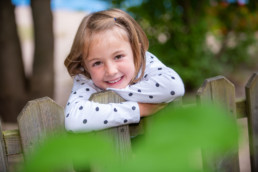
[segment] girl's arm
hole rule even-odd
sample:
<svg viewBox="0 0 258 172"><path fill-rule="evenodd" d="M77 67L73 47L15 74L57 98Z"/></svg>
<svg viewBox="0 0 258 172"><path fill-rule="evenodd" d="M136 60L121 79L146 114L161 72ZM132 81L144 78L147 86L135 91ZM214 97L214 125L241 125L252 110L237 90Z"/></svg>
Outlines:
<svg viewBox="0 0 258 172"><path fill-rule="evenodd" d="M65 113L65 124L66 130L71 131L86 131L99 130L117 126L133 123L138 123L140 120L139 107L137 103L133 102L125 102L121 104L110 103L108 104L103 104L95 103L91 101L84 100L80 100L77 104L73 102L69 105L72 107L67 107Z"/></svg>
<svg viewBox="0 0 258 172"><path fill-rule="evenodd" d="M155 113L165 107L166 104L159 104L143 103L138 103L140 111L140 115L141 117L145 117Z"/></svg>
<svg viewBox="0 0 258 172"><path fill-rule="evenodd" d="M82 131L86 131L99 130L117 126L133 123L138 123L140 120L140 110L138 104L135 102L127 101L129 102L102 104L93 102L88 100L91 95L96 92L102 91L95 87L93 83L82 76L76 76L74 80L74 84L73 89L70 96L65 109L65 124L66 130L75 132Z"/></svg>

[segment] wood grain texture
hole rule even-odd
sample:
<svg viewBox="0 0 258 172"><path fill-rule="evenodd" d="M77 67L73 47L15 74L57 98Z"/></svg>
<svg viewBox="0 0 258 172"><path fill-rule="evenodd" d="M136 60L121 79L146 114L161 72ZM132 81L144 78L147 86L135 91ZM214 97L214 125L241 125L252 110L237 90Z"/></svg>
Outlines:
<svg viewBox="0 0 258 172"><path fill-rule="evenodd" d="M8 168L6 152L4 139L3 138L2 132L1 119L0 120L0 172L6 172Z"/></svg>
<svg viewBox="0 0 258 172"><path fill-rule="evenodd" d="M25 106L22 111L17 118L18 122L19 129L23 151L26 157L29 152L33 150L33 147L41 142L46 135L50 135L60 130L64 130L64 109L53 101L53 100L47 97L43 97L35 100L29 101Z"/></svg>
<svg viewBox="0 0 258 172"><path fill-rule="evenodd" d="M235 88L233 84L223 76L217 76L217 77L206 79L204 83L201 88L197 91L197 102L201 104L204 103L210 102L214 104L218 104L224 106L229 113L229 114L235 118L236 118L236 114L235 93ZM212 155L206 149L203 153L203 162L204 168L213 169L211 170L218 171L239 172L239 166L238 153L236 153L232 155L222 155L217 159L209 159L210 156L205 156L208 155Z"/></svg>
<svg viewBox="0 0 258 172"><path fill-rule="evenodd" d="M22 151L21 141L20 137L19 130L5 130L7 131L3 131L3 137L5 141L6 147L6 153L8 156L13 155L24 153Z"/></svg>
<svg viewBox="0 0 258 172"><path fill-rule="evenodd" d="M122 161L127 159L127 158L131 153L131 144L130 137L129 126L128 125L125 125L121 126L115 127L101 131L101 134L108 135L108 137L111 137L114 145ZM92 95L90 98L92 101L104 104L111 103L120 103L125 101L125 100L114 92L112 91L106 91L98 93Z"/></svg>
<svg viewBox="0 0 258 172"><path fill-rule="evenodd" d="M251 168L252 172L254 172L258 171L258 73L254 73L250 78L248 81L248 83L246 85L246 98L247 110L248 118L249 132L249 136L250 140L249 142L250 148L251 154L250 152L251 158Z"/></svg>

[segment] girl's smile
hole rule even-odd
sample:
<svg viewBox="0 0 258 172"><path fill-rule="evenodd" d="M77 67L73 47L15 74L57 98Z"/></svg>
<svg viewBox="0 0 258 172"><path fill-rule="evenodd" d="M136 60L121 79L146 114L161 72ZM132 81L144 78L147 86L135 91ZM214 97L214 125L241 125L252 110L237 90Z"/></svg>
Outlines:
<svg viewBox="0 0 258 172"><path fill-rule="evenodd" d="M86 57L84 61L86 68L90 74L91 78L95 85L102 89L111 88L124 88L129 85L129 84L133 79L135 75L135 68L134 61L133 52L126 33L124 30L117 27L113 27L115 28L105 31L99 32L93 35L93 40L91 45L89 49L89 53L88 57Z"/></svg>
<svg viewBox="0 0 258 172"><path fill-rule="evenodd" d="M124 76L120 77L119 78L114 80L106 81L107 83L113 85L111 84L116 84L120 82L121 80L122 82L123 77Z"/></svg>

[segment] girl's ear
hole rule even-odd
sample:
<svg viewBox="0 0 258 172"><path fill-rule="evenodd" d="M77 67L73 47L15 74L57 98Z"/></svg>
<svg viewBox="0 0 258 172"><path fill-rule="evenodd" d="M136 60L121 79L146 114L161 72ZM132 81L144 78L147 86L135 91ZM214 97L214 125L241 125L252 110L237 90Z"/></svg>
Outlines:
<svg viewBox="0 0 258 172"><path fill-rule="evenodd" d="M80 69L83 73L85 71L84 67L81 66Z"/></svg>

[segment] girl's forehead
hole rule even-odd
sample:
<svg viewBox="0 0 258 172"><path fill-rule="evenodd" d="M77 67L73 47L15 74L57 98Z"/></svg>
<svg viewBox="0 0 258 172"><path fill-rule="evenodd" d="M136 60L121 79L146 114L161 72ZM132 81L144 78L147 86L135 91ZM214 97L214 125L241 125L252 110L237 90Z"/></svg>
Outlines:
<svg viewBox="0 0 258 172"><path fill-rule="evenodd" d="M88 57L92 51L92 47L93 48L96 46L103 45L103 43L106 44L108 44L114 41L115 40L120 40L128 42L130 45L129 38L127 32L123 29L117 26L114 27L109 29L98 31L92 32L87 39L87 36L86 39L84 46L84 58L88 58Z"/></svg>
<svg viewBox="0 0 258 172"><path fill-rule="evenodd" d="M127 32L123 29L116 26L114 27L113 27L109 29L104 30L96 32L93 32L92 35L91 44L92 44L96 43L100 41L105 41L103 40L107 37L114 36L112 37L117 37L121 39L123 39L127 41L129 40Z"/></svg>

